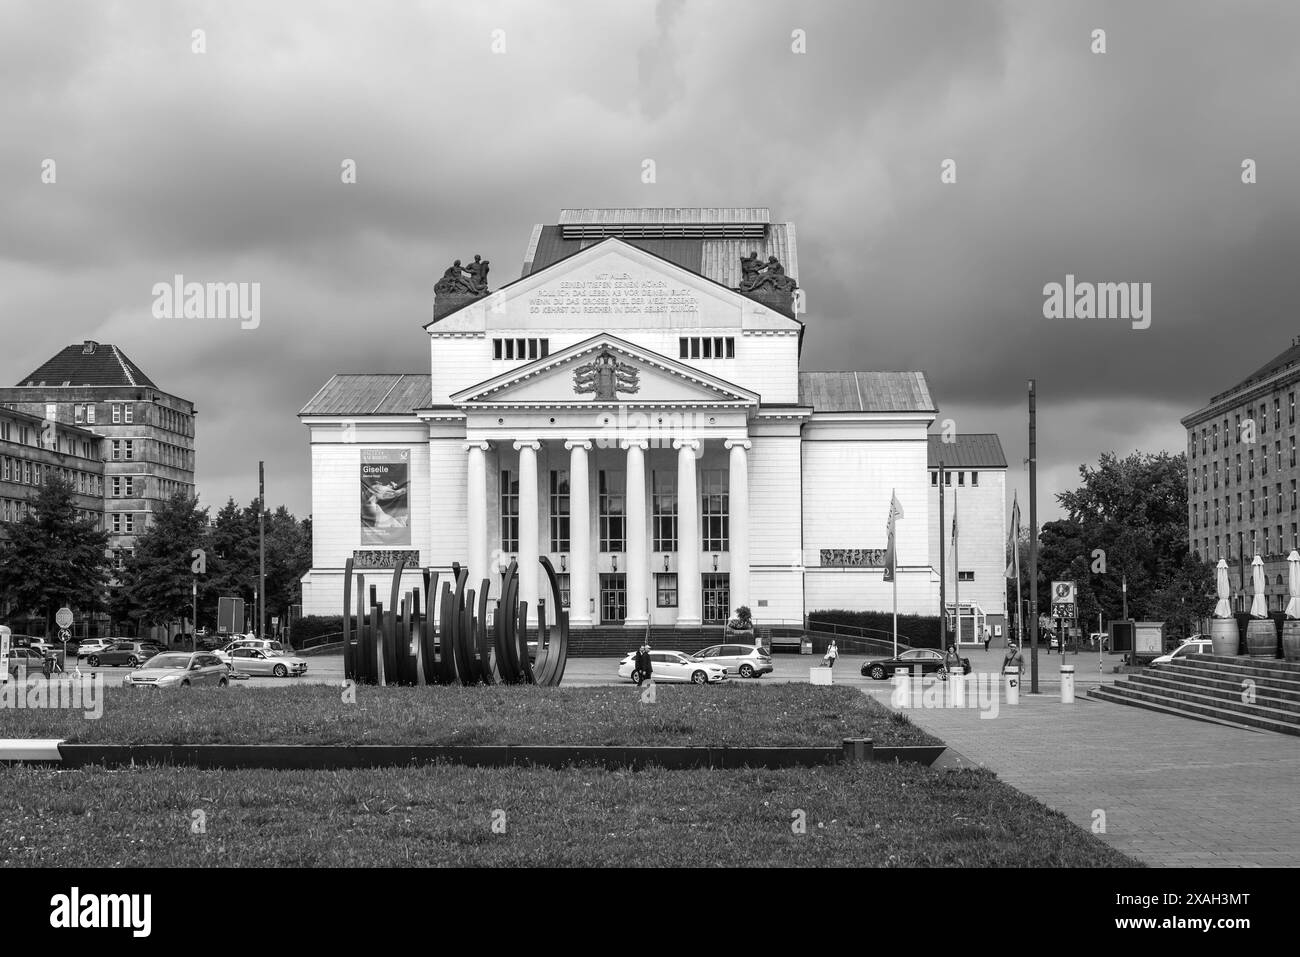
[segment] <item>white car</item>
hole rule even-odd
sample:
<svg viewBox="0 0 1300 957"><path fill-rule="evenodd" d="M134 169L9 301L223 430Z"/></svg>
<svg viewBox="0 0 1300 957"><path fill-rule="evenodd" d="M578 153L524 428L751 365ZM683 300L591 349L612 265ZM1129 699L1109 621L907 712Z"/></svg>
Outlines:
<svg viewBox="0 0 1300 957"><path fill-rule="evenodd" d="M1196 638L1187 640L1172 652L1156 658L1152 661L1152 665L1167 664L1172 663L1189 656L1199 654L1212 654L1212 640Z"/></svg>
<svg viewBox="0 0 1300 957"><path fill-rule="evenodd" d="M113 639L103 638L92 638L81 642L78 646L77 655L79 659L88 657L89 655L106 650L114 644Z"/></svg>
<svg viewBox="0 0 1300 957"><path fill-rule="evenodd" d="M727 670L725 666L703 662L676 651L651 651L652 679L658 682L687 682L697 684L718 683L727 680ZM628 654L620 663L617 674L623 678L632 679L636 668L635 661L636 652Z"/></svg>
<svg viewBox="0 0 1300 957"><path fill-rule="evenodd" d="M245 648L257 649L268 653L283 654L287 651L280 642L267 639L261 639L241 637L230 642L217 651L210 652L229 666L233 660L233 652L238 649Z"/></svg>
<svg viewBox="0 0 1300 957"><path fill-rule="evenodd" d="M237 672L249 675L261 675L279 677L300 676L308 670L308 663L304 659L274 651L251 647L238 647L231 651L232 669Z"/></svg>

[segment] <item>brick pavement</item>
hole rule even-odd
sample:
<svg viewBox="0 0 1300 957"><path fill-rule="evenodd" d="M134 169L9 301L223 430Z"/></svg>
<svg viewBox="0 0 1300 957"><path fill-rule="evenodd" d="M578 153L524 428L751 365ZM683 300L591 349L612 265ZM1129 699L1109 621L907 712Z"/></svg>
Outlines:
<svg viewBox="0 0 1300 957"><path fill-rule="evenodd" d="M1129 855L1156 866L1300 866L1300 817L1294 799L1300 779L1300 739L1275 733L1240 730L1080 697L1071 706L1059 703L1056 657L1045 669L1040 658L1040 678L1051 672L1053 694L1022 695L1018 707L1001 704L997 717L982 719L976 709L909 709L909 717L958 752L951 759L966 759L995 771L1000 779L1060 811L1081 827L1091 829L1095 810L1105 811L1104 840ZM888 706L888 685L866 686L865 691Z"/></svg>

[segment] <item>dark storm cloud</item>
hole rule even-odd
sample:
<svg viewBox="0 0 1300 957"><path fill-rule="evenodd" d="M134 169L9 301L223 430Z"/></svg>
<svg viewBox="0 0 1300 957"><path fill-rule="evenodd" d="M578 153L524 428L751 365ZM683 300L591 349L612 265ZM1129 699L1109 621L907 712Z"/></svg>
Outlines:
<svg viewBox="0 0 1300 957"><path fill-rule="evenodd" d="M199 486L207 504L251 496L258 458L268 460L272 499L309 511L306 437L294 414L332 372L425 369L432 283L446 263L479 252L493 261L493 285L516 279L531 226L567 206L767 205L799 226L800 280L809 297L805 368L924 368L944 413L963 430L1001 432L1015 483L1022 483L1024 379L1038 376L1043 426L1040 464L1047 492L1075 483L1077 464L1107 449L1182 447L1178 418L1284 347L1295 331L1293 267L1300 240L1296 103L1300 64L1292 54L1300 9L1272 4L724 3L673 0L663 3L138 3L8 4L0 13L0 327L6 335L5 375L13 382L63 345L87 337L118 343L161 384L199 404ZM261 282L263 322L255 331L217 320L153 320L150 287L179 272L188 279ZM1152 327L1042 318L1043 286L1072 273L1082 280L1152 282ZM1258 160L1260 184L1240 185L1240 161ZM957 184L939 184L940 161L957 161ZM1090 32L1106 28L1108 53L1090 54ZM43 159L57 160L58 184L40 183ZM343 160L357 162L357 185L339 183ZM191 30L206 30L207 53L191 53ZM657 183L641 182L643 160L655 160ZM792 30L806 35L807 53L791 53Z"/></svg>

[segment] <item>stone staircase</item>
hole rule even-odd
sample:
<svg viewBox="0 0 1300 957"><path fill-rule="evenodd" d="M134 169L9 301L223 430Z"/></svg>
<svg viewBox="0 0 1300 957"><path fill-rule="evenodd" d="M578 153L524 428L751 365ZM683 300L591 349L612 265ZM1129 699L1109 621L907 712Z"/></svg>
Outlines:
<svg viewBox="0 0 1300 957"><path fill-rule="evenodd" d="M1149 667L1127 679L1091 689L1088 693L1091 698L1237 727L1300 735L1300 663L1272 659L1196 655L1181 659L1176 663Z"/></svg>

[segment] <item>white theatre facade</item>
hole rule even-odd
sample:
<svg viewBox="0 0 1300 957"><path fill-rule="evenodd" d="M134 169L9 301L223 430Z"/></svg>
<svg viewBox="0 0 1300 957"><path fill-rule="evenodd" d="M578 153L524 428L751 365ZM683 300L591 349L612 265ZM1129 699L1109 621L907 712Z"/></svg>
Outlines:
<svg viewBox="0 0 1300 957"><path fill-rule="evenodd" d="M905 513L897 528L899 613L938 614L938 575L930 548L932 508L926 438L937 413L921 372L800 372L802 339L819 331L760 296L745 294L737 258L752 249L765 259L777 251L786 275L798 279L793 225L769 222L766 210L566 210L559 224L535 229L521 278L448 309L427 324L430 370L403 375L336 375L299 413L310 434L314 532L313 568L302 579L304 615L341 613L345 560L383 568L398 552L419 566L448 572L455 561L468 566L472 586L489 577L496 598L502 572L512 559L521 563L521 597L532 609L544 594L537 558L548 555L565 590L572 626L693 627L723 623L738 605L749 605L759 623L800 623L808 611L830 608L889 610L894 596L883 569L890 495L895 493ZM419 575L411 573L402 588L417 588Z"/></svg>

